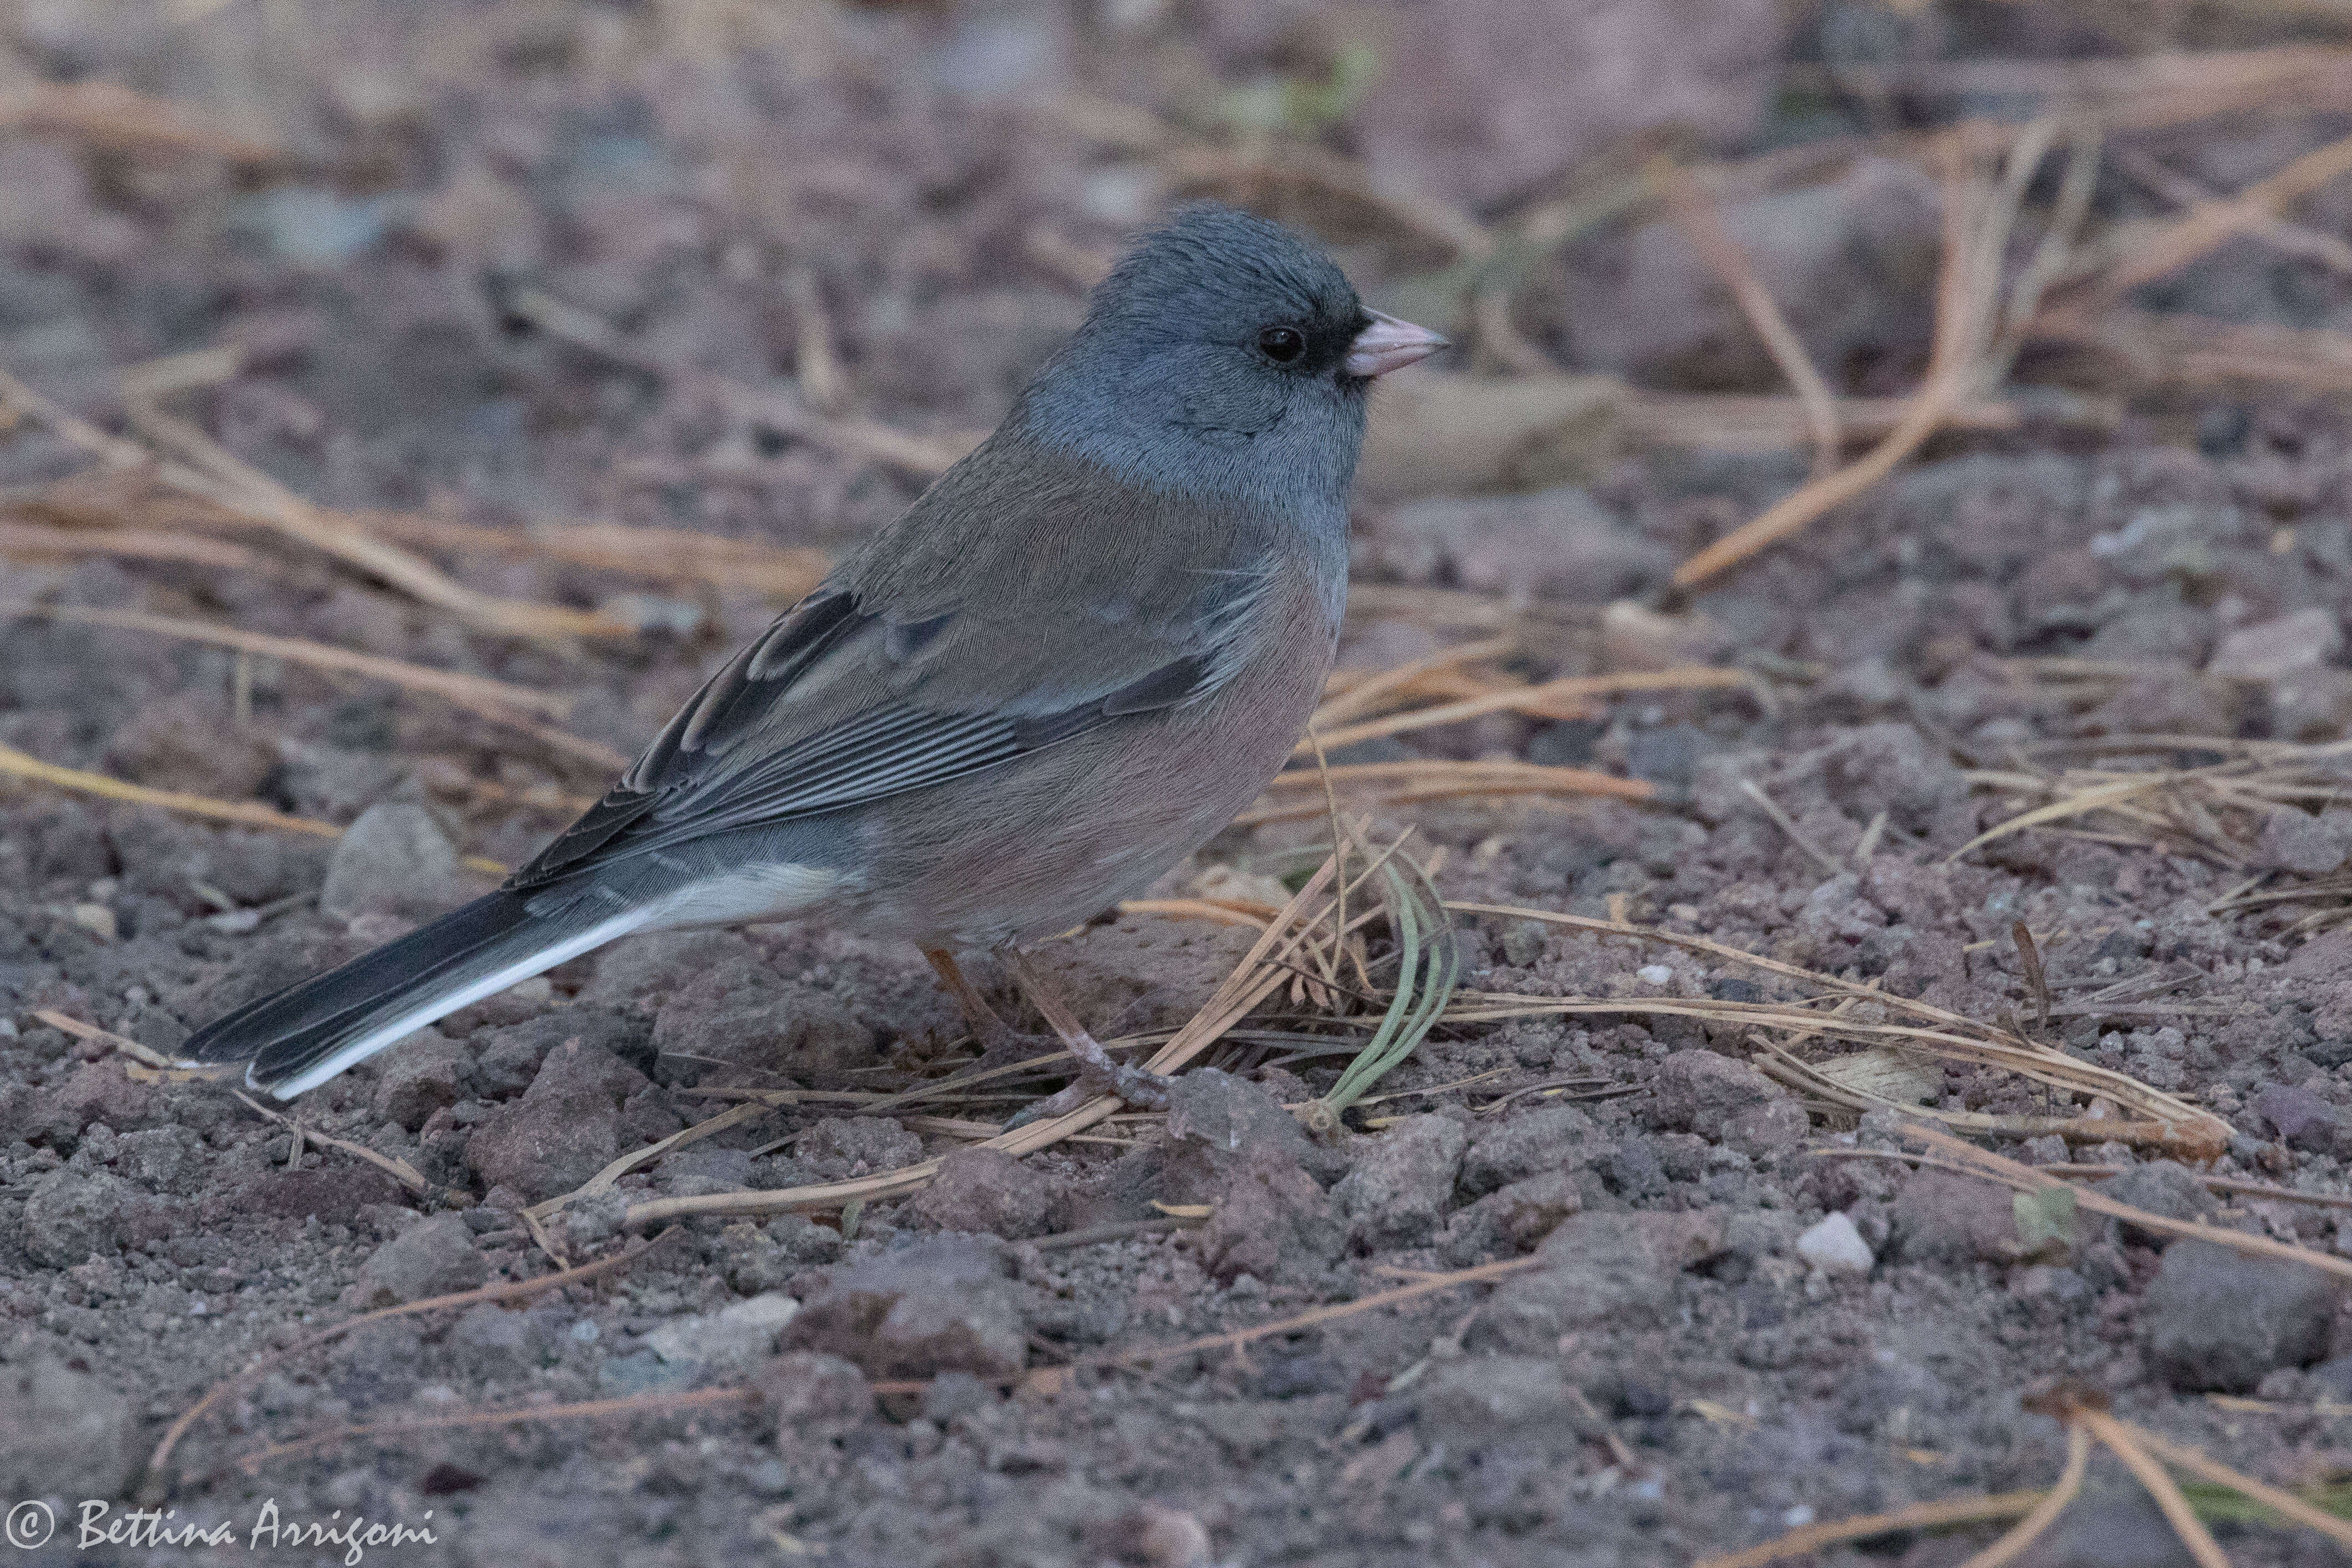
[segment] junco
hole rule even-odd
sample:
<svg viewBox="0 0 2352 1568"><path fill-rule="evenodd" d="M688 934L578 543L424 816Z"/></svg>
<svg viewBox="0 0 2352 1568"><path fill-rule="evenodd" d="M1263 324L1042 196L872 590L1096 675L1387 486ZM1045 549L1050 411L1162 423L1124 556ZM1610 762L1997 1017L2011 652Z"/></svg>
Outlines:
<svg viewBox="0 0 2352 1568"><path fill-rule="evenodd" d="M247 1083L289 1099L457 1009L631 932L803 917L914 942L932 962L988 1045L1011 1037L956 967L957 952L998 950L1079 1065L1067 1096L1109 1090L1139 1104L1162 1102L1160 1080L1113 1064L1019 951L1136 893L1222 828L1283 765L1320 695L1334 653L1346 591L1348 502L1372 379L1446 346L1436 334L1367 310L1340 269L1314 246L1270 221L1201 205L1144 239L1094 292L1085 321L987 439L724 668L678 712L606 796L495 891L333 970L250 1004L195 1032L181 1053L191 1063L248 1061Z"/></svg>

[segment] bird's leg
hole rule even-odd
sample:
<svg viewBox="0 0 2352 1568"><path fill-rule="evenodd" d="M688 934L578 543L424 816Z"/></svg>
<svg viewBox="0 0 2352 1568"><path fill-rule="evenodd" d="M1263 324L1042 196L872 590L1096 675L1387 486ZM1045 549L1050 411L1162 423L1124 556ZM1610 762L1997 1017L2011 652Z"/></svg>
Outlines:
<svg viewBox="0 0 2352 1568"><path fill-rule="evenodd" d="M1030 960L1009 943L999 950L1020 986L1077 1064L1077 1079L1061 1091L1013 1119L1008 1126L1066 1113L1097 1095L1110 1095L1141 1110L1164 1110L1169 1102L1169 1079L1140 1068L1113 1061L1102 1045L1093 1037Z"/></svg>
<svg viewBox="0 0 2352 1568"><path fill-rule="evenodd" d="M993 1009L962 971L950 950L924 947L922 953L937 973L942 985L958 1005L982 1055L969 1071L985 1071L1057 1052L1064 1044L1057 1036L1025 1034L1012 1027Z"/></svg>
<svg viewBox="0 0 2352 1568"><path fill-rule="evenodd" d="M993 1053L1001 1044L1008 1044L1016 1037L962 972L952 952L947 949L925 947L921 950L944 988L958 1005L971 1033L985 1053Z"/></svg>

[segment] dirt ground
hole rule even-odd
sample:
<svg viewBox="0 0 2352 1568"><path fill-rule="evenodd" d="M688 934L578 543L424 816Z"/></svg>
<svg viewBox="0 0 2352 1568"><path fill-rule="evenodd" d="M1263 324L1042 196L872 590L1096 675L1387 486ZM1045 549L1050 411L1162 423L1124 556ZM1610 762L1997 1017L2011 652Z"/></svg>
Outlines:
<svg viewBox="0 0 2352 1568"><path fill-rule="evenodd" d="M2122 6L1748 3L1463 9L1034 5L16 4L0 6L0 366L25 384L0 446L0 745L41 763L358 831L306 837L0 775L0 1503L57 1515L26 1562L980 1565L1680 1564L1844 1516L2051 1484L2067 1440L2039 1395L2069 1378L2133 1421L2289 1489L2351 1475L2352 1324L2326 1274L2067 1210L2045 1234L2002 1187L1905 1162L1897 1116L1791 1089L1734 1007L1818 990L1716 952L1507 916L1456 915L1465 991L1622 1007L1444 1024L1327 1137L1283 1111L1328 1091L1368 1027L1363 1006L1279 998L1186 1075L1172 1114L1113 1121L1021 1161L969 1146L1058 1079L1040 1071L899 1115L857 1112L968 1058L956 1012L912 951L798 926L635 940L469 1009L290 1106L299 1130L211 1083L162 1080L79 1020L163 1054L225 1008L383 941L531 853L792 591L791 574L895 514L1070 329L1105 258L1176 195L1221 193L1318 226L1379 304L1427 313L1454 214L1491 236L1550 203L1562 218L1485 316L1434 314L1475 348L1410 375L1506 392L1502 454L1443 424L1381 437L1342 665L1360 678L1504 632L1481 688L1706 666L1739 675L1497 710L1346 746L1333 764L1508 760L1643 782L1648 795L1349 793L1376 844L1407 830L1446 900L1640 923L2025 1032L2228 1123L2192 1174L2158 1143L2074 1125L2118 1110L1979 1062L1914 1053L1901 1100L1981 1123L1987 1146L2158 1213L2352 1258L2352 900L2349 783L2352 424L2326 380L2182 379L2054 337L2028 346L1998 418L1943 435L1864 497L1691 592L1673 568L1805 481L1804 425L1780 397L1776 438L1717 438L1779 373L1680 229L1602 191L1645 134L1723 168L1722 220L1842 396L1903 395L1927 364L1942 187L1890 150L1926 123L2022 112L1982 85L1899 89L1905 70L2126 57L2147 41ZM2347 189L2320 186L2280 237L2243 235L2137 289L2130 305L2291 335L2352 330ZM1203 1005L1256 935L1190 910L1112 912L1040 955L1103 1035L1172 1029ZM2289 105L2117 133L2089 211L2110 228L2179 213L2145 167L2206 192L2238 189L2342 135L2345 64ZM2108 1454L2022 1563L2152 1565L2190 1560L2146 1494ZM1322 811L1236 826L1156 892L1279 904L1329 850ZM949 1153L929 1189L845 1210L682 1221L640 1258L627 1205L864 1176ZM540 712L139 627L93 611L192 619L530 688ZM2187 773L2246 762L2293 768L2293 788L2176 787L1959 849L2084 768ZM1512 1259L1527 1266L1239 1344L1135 1355ZM622 1174L604 1197L524 1215L754 1089L782 1101ZM2195 1495L2235 1562L2323 1562L2327 1547ZM1824 1557L1952 1565L1992 1537L1986 1525L1882 1534ZM2325 45L2277 18L2167 15L2179 47ZM313 1335L362 1313L618 1258L594 1279ZM415 552L454 595L354 563L302 503ZM1631 385L1612 437L1508 400L1583 396ZM548 523L691 531L743 554L647 531L601 556ZM499 629L483 604L563 609L560 636ZM250 1368L152 1470L149 1454L207 1389ZM432 1533L347 1548L351 1521ZM1667 394L1711 433L1662 439ZM257 468L301 501L255 501Z"/></svg>

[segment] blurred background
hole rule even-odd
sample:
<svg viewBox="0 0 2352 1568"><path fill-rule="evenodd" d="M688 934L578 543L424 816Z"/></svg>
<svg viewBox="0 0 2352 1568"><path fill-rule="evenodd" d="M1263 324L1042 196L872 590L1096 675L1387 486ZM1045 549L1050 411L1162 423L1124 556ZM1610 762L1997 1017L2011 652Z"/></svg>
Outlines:
<svg viewBox="0 0 2352 1568"><path fill-rule="evenodd" d="M1699 553L1816 475L1895 439L1867 479L1918 450L2093 448L2118 433L2216 454L2242 450L2261 397L2327 395L2352 379L2341 114L2352 106L2351 13L2327 0L1638 0L1423 5L1149 0L854 6L774 0L449 4L306 0L16 0L0 10L0 356L18 426L0 447L8 562L44 565L8 596L47 592L78 561L77 601L129 605L119 569L181 608L397 654L424 635L446 661L544 682L543 649L459 645L458 626L522 628L543 605L661 638L733 640L807 581L824 557L723 556L594 531L617 524L824 552L882 521L998 416L1125 238L1181 198L1216 195L1299 223L1334 245L1376 304L1454 331L1462 351L1386 395L1364 482L1361 580L1684 614L1665 587L1708 588L1761 539ZM1619 654L1638 665L1750 651L1837 665L1854 655L1764 594L1669 626L1621 612ZM0 713L35 752L75 763L149 693L90 670L68 713L36 691ZM683 691L660 680L625 715L589 696L579 726L626 751ZM1429 508L1426 498L1550 489L1540 507ZM215 572L231 548L265 551L277 575ZM2074 651L2096 618L2053 631L2047 651ZM434 601L463 609L428 627L402 617ZM1400 626L1385 658L1437 646ZM237 701L280 699L273 666ZM96 530L173 531L176 548Z"/></svg>
<svg viewBox="0 0 2352 1568"><path fill-rule="evenodd" d="M1948 665L1966 647L1915 625L1858 649L1769 593L1737 595L1694 617L1687 595L1919 451L2093 449L2118 435L2222 455L2242 451L2260 401L2325 396L2352 380L2343 111L2352 108L2351 11L2322 0L2140 5L2104 0L1505 0L1455 6L1161 0L854 6L773 0L450 4L310 0L13 0L0 17L0 364L15 377L0 468L18 601L58 587L77 602L230 614L249 629L304 634L547 683L545 647L462 643L460 629L649 635L656 648L732 642L972 442L1066 331L1119 244L1181 198L1216 195L1302 225L1333 244L1377 305L1453 331L1462 350L1385 395L1365 474L1360 579L1618 611L1613 655L1565 621L1547 653L1560 672L1751 654L1837 665L1900 652ZM21 690L0 724L54 761L79 762L151 693L126 671L85 670L71 705ZM627 751L683 692L683 678L582 698L575 727ZM1870 454L1879 460L1759 534L1733 531L1815 476ZM1430 652L1447 617L1425 599L1361 663ZM2001 651L2076 652L2105 616L2000 633ZM666 528L782 551L751 557L610 529ZM282 700L278 669L247 662L239 711ZM1534 491L1538 506L1430 506L1429 499ZM2297 698L2318 730L2341 718L2334 687ZM2221 622L2165 633L2210 646Z"/></svg>
<svg viewBox="0 0 2352 1568"><path fill-rule="evenodd" d="M0 1397L0 1486L123 1488L164 1421L314 1318L618 1254L623 1209L547 1207L630 1150L629 1202L868 1176L989 1135L1018 1095L925 1103L956 1117L851 1115L960 1063L957 1017L915 954L797 927L629 942L487 1002L306 1099L307 1133L156 1072L191 1026L477 891L585 806L710 671L991 427L1129 238L1182 199L1234 201L1321 237L1378 307L1453 333L1458 348L1381 386L1359 491L1350 621L1319 727L1338 801L1412 844L1462 918L1466 990L1533 999L1524 1016L1459 1006L1325 1149L1267 1106L1325 1095L1382 1001L1330 969L1293 1037L1222 1041L1216 1059L1297 1143L1185 1187L1153 1124L1024 1162L981 1158L918 1200L701 1229L608 1289L350 1341L220 1406L178 1461L191 1518L243 1507L228 1458L263 1454L278 1496L382 1515L474 1498L469 1563L781 1561L1200 1564L1213 1534L1253 1563L1654 1562L1955 1490L2046 1484L2063 1439L2018 1393L2063 1369L2282 1479L2352 1470L2318 1418L2242 1427L2193 1395L2352 1398L2352 1326L2305 1275L2252 1290L2243 1259L2164 1253L2136 1232L2028 1233L2007 1194L1804 1147L1901 1106L2087 1180L2176 1153L2244 1182L2310 1183L2319 1203L2231 1211L2339 1269L2352 1110L2347 720L2352 720L2352 0L0 0L0 1310L46 1394ZM1102 1222L1132 1240L891 1286L968 1312L920 1347L824 1341L878 1376L961 1376L885 1422L800 1363L722 1447L593 1424L337 1454L336 1424L398 1408L708 1391L767 1363L779 1291L852 1311L814 1269L952 1227L1031 1238ZM1334 798L1304 765L1148 900L1053 949L1090 1022L1139 1031L1189 1017L1328 850ZM1517 1256L1565 1224L1575 1245L1481 1322L1370 1312L1330 1336L1072 1394L1066 1357ZM1814 1019L1885 1017L1912 998L1919 1044L1828 1059ZM2081 1515L2078 1563L2159 1531L2131 1491ZM1197 1246L1159 1234L1163 1193L1239 1215ZM1787 1047L1748 1067L1759 1014L1801 983L1838 1009L1775 1016ZM760 1124L705 1121L742 1084L795 1086ZM2134 1201L2212 1205L2177 1164ZM1968 1542L1921 1535L1913 1563L1957 1563ZM1681 942L1630 955L1629 920Z"/></svg>

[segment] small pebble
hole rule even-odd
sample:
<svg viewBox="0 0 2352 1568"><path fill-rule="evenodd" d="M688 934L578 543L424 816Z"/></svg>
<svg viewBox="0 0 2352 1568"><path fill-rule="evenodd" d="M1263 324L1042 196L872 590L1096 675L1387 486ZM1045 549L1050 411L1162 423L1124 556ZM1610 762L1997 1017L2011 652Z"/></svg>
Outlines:
<svg viewBox="0 0 2352 1568"><path fill-rule="evenodd" d="M1845 1213L1833 1213L1799 1236L1795 1250L1811 1266L1825 1274L1866 1276L1874 1265L1875 1256Z"/></svg>
<svg viewBox="0 0 2352 1568"><path fill-rule="evenodd" d="M1673 978L1673 972L1668 966L1662 964L1651 964L1637 970L1637 977L1645 983L1655 985L1667 984Z"/></svg>

